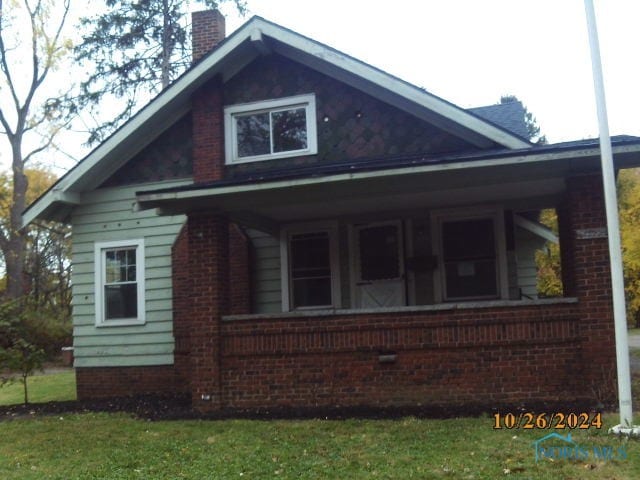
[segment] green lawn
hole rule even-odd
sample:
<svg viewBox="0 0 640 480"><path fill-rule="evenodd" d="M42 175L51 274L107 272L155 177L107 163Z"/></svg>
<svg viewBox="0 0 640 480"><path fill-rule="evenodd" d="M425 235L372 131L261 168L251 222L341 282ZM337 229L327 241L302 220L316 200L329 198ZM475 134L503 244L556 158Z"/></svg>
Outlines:
<svg viewBox="0 0 640 480"><path fill-rule="evenodd" d="M52 401L76 400L76 392L75 377L74 372L70 371L62 373L45 375L38 375L29 377L27 383L29 391L29 399L30 403L38 403ZM20 381L0 387L0 405L7 405L23 403L24 396L23 391L23 386Z"/></svg>
<svg viewBox="0 0 640 480"><path fill-rule="evenodd" d="M536 464L534 442L550 432L545 430L493 430L493 417L441 420L403 419L399 420L297 421L252 421L246 420L149 422L121 414L93 414L89 413L25 418L0 421L0 479L236 479L244 478L263 479L412 479L484 479L507 478L530 479L594 479L607 478L619 480L640 478L640 441L622 439L606 434L607 429L617 422L617 416L607 415L603 429L571 430L574 443L590 451L590 458L582 460L544 459ZM74 399L75 385L72 373L30 377L34 401ZM609 461L595 459L592 454L594 446L623 447L628 459ZM19 385L0 388L0 404L21 403L21 393ZM564 436L571 431L558 431Z"/></svg>
<svg viewBox="0 0 640 480"><path fill-rule="evenodd" d="M572 431L577 444L591 449L595 445L625 446L628 460L606 462L591 459L587 461L545 460L535 463L533 442L549 432L543 431L492 430L493 419L488 417L446 420L421 420L410 418L400 420L296 421L252 421L246 420L150 422L112 414L78 414L7 421L0 424L0 478L21 479L269 479L273 478L290 479L437 479L441 478L464 479L527 478L538 479L589 479L614 478L619 480L640 478L640 442L623 440L607 435L605 430ZM607 427L617 419L608 417Z"/></svg>

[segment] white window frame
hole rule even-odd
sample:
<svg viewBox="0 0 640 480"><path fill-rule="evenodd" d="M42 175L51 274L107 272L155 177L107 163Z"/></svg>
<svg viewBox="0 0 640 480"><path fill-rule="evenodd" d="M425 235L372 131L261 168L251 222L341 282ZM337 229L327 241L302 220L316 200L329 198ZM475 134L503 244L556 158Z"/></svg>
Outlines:
<svg viewBox="0 0 640 480"><path fill-rule="evenodd" d="M509 299L509 293L504 214L504 209L500 206L482 206L478 207L440 210L431 212L431 230L433 254L437 257L438 268L434 270L434 295L436 303L464 301L478 301L495 299L496 297L462 297L448 298L446 294L446 284L442 240L442 224L447 222L489 218L493 220L496 252L497 299Z"/></svg>
<svg viewBox="0 0 640 480"><path fill-rule="evenodd" d="M301 95L270 100L246 103L229 106L224 109L225 149L225 164L234 164L261 161L305 155L317 154L317 134L315 94L309 94ZM305 107L307 132L307 148L292 151L272 153L247 157L238 158L237 143L237 128L235 120L235 116L291 109Z"/></svg>
<svg viewBox="0 0 640 480"><path fill-rule="evenodd" d="M281 229L280 240L281 276L282 306L283 312L294 311L332 309L340 308L341 304L340 275L340 270L338 246L338 226L336 222L313 222L286 226ZM294 235L305 233L328 233L329 237L331 280L331 297L332 301L331 305L300 307L294 308L292 304L292 283L290 280L290 238Z"/></svg>
<svg viewBox="0 0 640 480"><path fill-rule="evenodd" d="M95 286L95 306L96 326L101 327L139 325L144 325L146 320L145 309L145 256L144 239L135 239L133 240L127 240L103 242L96 242L94 246ZM136 249L136 272L137 294L137 312L138 314L136 318L106 319L105 314L106 305L103 297L106 277L106 251L114 249L124 249L122 248Z"/></svg>

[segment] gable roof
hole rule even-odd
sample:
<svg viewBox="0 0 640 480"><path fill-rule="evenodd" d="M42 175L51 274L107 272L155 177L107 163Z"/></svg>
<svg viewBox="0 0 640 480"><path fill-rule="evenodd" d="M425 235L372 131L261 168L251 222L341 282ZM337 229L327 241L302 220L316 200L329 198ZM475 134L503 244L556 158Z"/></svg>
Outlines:
<svg viewBox="0 0 640 480"><path fill-rule="evenodd" d="M514 134L426 91L385 72L327 46L259 17L253 17L206 55L81 161L24 212L23 225L38 219L65 221L72 207L80 203L80 193L97 187L128 160L156 138L178 118L189 111L192 94L214 76L221 75L224 82L232 77L257 57L267 52L275 52L370 94L467 141L481 148L494 148L498 145L508 149L527 148L532 144Z"/></svg>

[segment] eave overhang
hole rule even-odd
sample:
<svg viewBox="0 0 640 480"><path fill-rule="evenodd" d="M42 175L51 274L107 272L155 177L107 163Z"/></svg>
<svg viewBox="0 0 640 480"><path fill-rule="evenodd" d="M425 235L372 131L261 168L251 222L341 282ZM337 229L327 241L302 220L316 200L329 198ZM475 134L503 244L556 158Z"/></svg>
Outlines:
<svg viewBox="0 0 640 480"><path fill-rule="evenodd" d="M229 181L187 186L181 188L138 192L137 199L141 209L156 208L160 214L176 214L205 210L225 214L240 221L258 219L263 223L276 223L355 214L359 212L376 212L431 208L465 204L500 202L539 201L541 208L554 205L564 190L566 176L600 171L598 146L592 146L585 148L555 149L550 147L524 151L503 153L494 157L442 158L436 163L419 163L398 167L372 168L309 176L272 179L261 181ZM640 167L640 141L614 147L616 168Z"/></svg>

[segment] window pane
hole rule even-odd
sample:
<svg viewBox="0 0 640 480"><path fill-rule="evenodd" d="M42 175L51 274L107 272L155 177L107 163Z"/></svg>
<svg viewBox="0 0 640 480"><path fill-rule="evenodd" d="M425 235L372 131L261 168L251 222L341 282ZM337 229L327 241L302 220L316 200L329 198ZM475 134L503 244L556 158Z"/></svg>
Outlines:
<svg viewBox="0 0 640 480"><path fill-rule="evenodd" d="M318 232L320 233L298 234L290 237L290 255L292 306L295 308L300 307L323 306L332 305L330 253L330 241L328 232Z"/></svg>
<svg viewBox="0 0 640 480"><path fill-rule="evenodd" d="M398 278L400 274L399 265L399 248L398 227L394 225L385 225L366 228L361 229L359 233L360 263L361 280L377 280Z"/></svg>
<svg viewBox="0 0 640 480"><path fill-rule="evenodd" d="M105 286L105 319L137 318L137 284L124 284L120 285L111 285Z"/></svg>
<svg viewBox="0 0 640 480"><path fill-rule="evenodd" d="M131 250L127 250L127 264L130 265L135 265L136 263L136 250L134 249L129 249Z"/></svg>
<svg viewBox="0 0 640 480"><path fill-rule="evenodd" d="M238 157L246 157L266 154L270 154L269 116L268 112L239 116L235 117L236 124Z"/></svg>
<svg viewBox="0 0 640 480"><path fill-rule="evenodd" d="M127 267L127 281L136 281L136 267L135 265L131 265Z"/></svg>
<svg viewBox="0 0 640 480"><path fill-rule="evenodd" d="M129 281L136 281L136 267L135 263L136 259L135 249L120 249L118 250L110 250L105 252L105 265L106 269L105 274L105 283L117 283Z"/></svg>
<svg viewBox="0 0 640 480"><path fill-rule="evenodd" d="M321 306L328 306L332 304L331 295L331 277L317 278L293 280L293 304L294 308L302 307Z"/></svg>
<svg viewBox="0 0 640 480"><path fill-rule="evenodd" d="M445 260L454 259L495 258L495 245L493 221L491 218L481 219L447 222L442 225L442 232L444 256Z"/></svg>
<svg viewBox="0 0 640 480"><path fill-rule="evenodd" d="M306 112L304 107L296 109L281 111L272 113L273 131L273 152L282 152L300 150L307 148Z"/></svg>
<svg viewBox="0 0 640 480"><path fill-rule="evenodd" d="M327 232L318 233L295 235L291 237L291 268L293 278L310 276L309 274L313 272L319 272L315 276L321 275L322 276L330 275L330 255L329 236Z"/></svg>

